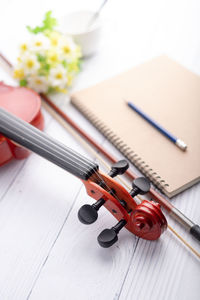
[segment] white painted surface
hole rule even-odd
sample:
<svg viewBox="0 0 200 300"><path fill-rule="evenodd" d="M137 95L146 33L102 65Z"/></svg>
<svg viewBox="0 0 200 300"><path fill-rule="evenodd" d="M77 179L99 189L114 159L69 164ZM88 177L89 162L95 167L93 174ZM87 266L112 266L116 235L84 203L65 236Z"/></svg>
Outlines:
<svg viewBox="0 0 200 300"><path fill-rule="evenodd" d="M103 207L100 211L98 221L90 226L81 225L77 219L77 211L82 204L91 202L79 180L36 155L32 154L26 161L14 161L0 169L0 300L20 300L29 299L33 300L92 299L128 299L133 300L162 299L199 299L200 289L199 283L200 273L199 261L168 231L157 242L151 242L136 238L124 229L120 234L119 242L109 249L102 249L97 245L96 238L101 230L114 224L115 220ZM102 14L105 19L104 33L98 54L83 63L83 68L74 85L73 90L77 90L111 76L161 53L165 53L174 58L193 71L200 74L200 41L199 28L200 2L196 0L187 1L155 0L127 1L109 0ZM102 1L60 1L39 1L11 0L1 2L0 19L0 50L13 62L15 61L18 43L25 38L25 25L34 25L39 22L46 11L52 9L57 17L69 12L82 9L97 9ZM200 183L173 199L174 205L194 221L200 225ZM119 157L120 155L75 109L68 104L67 97L64 101L59 97L56 102L61 106L84 128L100 142ZM45 131L80 152L90 157L80 145L45 112L46 125ZM180 233L200 252L200 247L181 227L168 217L169 222ZM8 83L13 81L1 69L0 77Z"/></svg>

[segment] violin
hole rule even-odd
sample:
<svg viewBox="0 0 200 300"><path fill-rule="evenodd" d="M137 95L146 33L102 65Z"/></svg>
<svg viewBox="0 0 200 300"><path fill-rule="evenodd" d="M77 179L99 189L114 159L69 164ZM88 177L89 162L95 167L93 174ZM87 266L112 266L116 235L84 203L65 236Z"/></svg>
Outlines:
<svg viewBox="0 0 200 300"><path fill-rule="evenodd" d="M117 220L117 224L111 228L103 230L98 237L98 242L101 246L106 248L112 246L118 239L118 233L124 227L137 236L147 240L157 240L167 227L167 221L160 208L160 204L150 201L144 200L138 205L133 198L139 194L144 194L148 192L150 188L150 181L143 176L134 180L132 184L132 191L128 191L114 179L116 176L125 173L129 166L126 160L122 160L113 164L109 173L105 174L100 171L98 164L93 162L41 131L42 123L40 119L40 125L37 129L32 122L25 120L19 116L18 112L14 111L10 112L9 107L0 105L0 131L3 141L6 141L9 146L11 142L16 148L16 143L27 149L32 151L60 167L80 179L84 185L89 196L97 201L92 205L86 204L82 206L78 212L78 217L81 222L85 224L91 224L97 220L98 216L98 211L103 205Z"/></svg>
<svg viewBox="0 0 200 300"><path fill-rule="evenodd" d="M22 87L14 87L7 85L0 81L0 107L5 109L17 116L23 120L38 128L42 130L44 126L44 120L43 116L41 112L41 100L39 95L32 90ZM16 159L23 159L27 157L31 153L27 150L15 144L0 134L0 166L6 164L11 160L15 158Z"/></svg>

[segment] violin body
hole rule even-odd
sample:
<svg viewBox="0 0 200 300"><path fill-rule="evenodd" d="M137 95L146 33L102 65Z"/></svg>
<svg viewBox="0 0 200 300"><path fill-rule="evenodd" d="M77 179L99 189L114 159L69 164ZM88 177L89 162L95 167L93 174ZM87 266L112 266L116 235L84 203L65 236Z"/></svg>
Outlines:
<svg viewBox="0 0 200 300"><path fill-rule="evenodd" d="M41 100L39 95L33 91L27 88L21 87L14 87L7 85L0 81L0 106L18 117L39 129L42 130L44 126L44 120L43 116L41 112ZM29 155L30 151L16 144L12 141L6 138L0 134L0 166L5 164L14 158L17 159L24 159Z"/></svg>

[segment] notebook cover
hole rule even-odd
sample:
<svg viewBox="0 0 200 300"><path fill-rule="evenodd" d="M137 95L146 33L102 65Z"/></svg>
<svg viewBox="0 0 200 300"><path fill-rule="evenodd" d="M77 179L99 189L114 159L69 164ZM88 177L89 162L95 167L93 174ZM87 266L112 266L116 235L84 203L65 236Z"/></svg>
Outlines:
<svg viewBox="0 0 200 300"><path fill-rule="evenodd" d="M168 196L171 197L191 186L200 180L200 77L194 74L176 62L165 56L161 56L150 61L87 89L74 93L71 97L71 101L113 144L116 147L145 175L150 178L152 182ZM169 140L154 128L126 105L124 100L131 101L178 138L182 139L188 146L187 150L183 152Z"/></svg>

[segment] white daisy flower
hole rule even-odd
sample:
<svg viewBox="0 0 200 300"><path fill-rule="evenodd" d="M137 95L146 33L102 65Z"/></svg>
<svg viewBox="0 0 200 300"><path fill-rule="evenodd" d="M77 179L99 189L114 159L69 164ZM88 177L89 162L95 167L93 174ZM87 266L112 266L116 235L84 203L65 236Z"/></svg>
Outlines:
<svg viewBox="0 0 200 300"><path fill-rule="evenodd" d="M19 48L20 50L21 55L22 54L27 52L29 48L29 44L27 43L23 43L21 44L20 44Z"/></svg>
<svg viewBox="0 0 200 300"><path fill-rule="evenodd" d="M70 36L62 36L62 37L59 47L63 59L71 60L78 56L80 57L81 55L81 51L79 54L77 50L79 49Z"/></svg>
<svg viewBox="0 0 200 300"><path fill-rule="evenodd" d="M45 77L39 76L35 76L31 75L33 76L28 77L28 82L27 86L35 91L39 93L43 93L47 92L48 88L48 85Z"/></svg>
<svg viewBox="0 0 200 300"><path fill-rule="evenodd" d="M39 33L35 35L33 35L32 40L30 44L30 50L34 52L41 52L39 53L46 51L48 48L49 50L50 44L50 40L43 34Z"/></svg>
<svg viewBox="0 0 200 300"><path fill-rule="evenodd" d="M50 71L48 78L48 80L51 86L55 87L64 88L67 84L67 71L62 65L58 65L56 68L52 68Z"/></svg>
<svg viewBox="0 0 200 300"><path fill-rule="evenodd" d="M51 46L56 48L60 45L62 37L62 35L58 32L54 31L50 33L49 36Z"/></svg>
<svg viewBox="0 0 200 300"><path fill-rule="evenodd" d="M26 54L28 55L24 56L23 60L21 61L20 66L23 68L24 72L25 75L34 74L36 74L40 67L40 64L37 59L36 55L30 54Z"/></svg>

